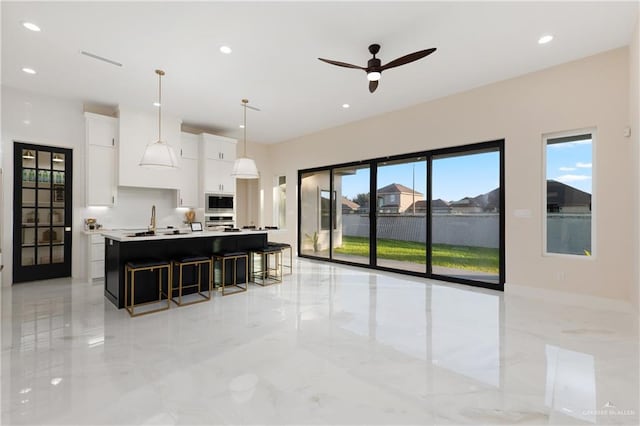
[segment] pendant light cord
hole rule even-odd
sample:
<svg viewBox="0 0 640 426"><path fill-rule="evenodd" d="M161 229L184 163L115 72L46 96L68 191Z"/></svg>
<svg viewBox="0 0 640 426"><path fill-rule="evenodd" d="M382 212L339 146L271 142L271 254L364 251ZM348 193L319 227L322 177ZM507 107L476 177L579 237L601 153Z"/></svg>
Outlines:
<svg viewBox="0 0 640 426"><path fill-rule="evenodd" d="M162 96L161 84L161 80L163 72L161 72L155 71L158 72L159 78L159 91L158 101L159 105L158 110L159 119L158 117L159 129L159 139L160 143L162 141L161 134L161 116L162 104L162 100L161 96Z"/></svg>
<svg viewBox="0 0 640 426"><path fill-rule="evenodd" d="M243 157L247 158L246 151L246 113L248 100L244 99L241 101L243 102L244 114L244 125L243 129L244 149L244 153Z"/></svg>
<svg viewBox="0 0 640 426"><path fill-rule="evenodd" d="M161 81L162 77L166 73L162 70L158 69L154 70L159 77L158 84L158 132L159 136L158 141L162 143L161 132L161 122L162 100L162 86Z"/></svg>

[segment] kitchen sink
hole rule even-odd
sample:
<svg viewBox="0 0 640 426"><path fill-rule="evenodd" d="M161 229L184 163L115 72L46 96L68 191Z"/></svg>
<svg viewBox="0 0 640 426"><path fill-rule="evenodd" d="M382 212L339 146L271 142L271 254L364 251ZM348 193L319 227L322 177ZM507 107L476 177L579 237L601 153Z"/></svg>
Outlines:
<svg viewBox="0 0 640 426"><path fill-rule="evenodd" d="M156 231L142 231L140 232L136 232L132 234L127 234L126 237L137 237L152 236L156 235L155 232Z"/></svg>

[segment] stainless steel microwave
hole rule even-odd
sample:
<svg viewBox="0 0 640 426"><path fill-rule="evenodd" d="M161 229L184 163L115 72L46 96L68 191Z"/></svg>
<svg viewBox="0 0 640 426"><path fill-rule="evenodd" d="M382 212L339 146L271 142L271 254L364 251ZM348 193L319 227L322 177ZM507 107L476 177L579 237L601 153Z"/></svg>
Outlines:
<svg viewBox="0 0 640 426"><path fill-rule="evenodd" d="M205 213L229 213L233 212L234 208L234 196L230 195L214 194L208 193L210 194L205 194Z"/></svg>

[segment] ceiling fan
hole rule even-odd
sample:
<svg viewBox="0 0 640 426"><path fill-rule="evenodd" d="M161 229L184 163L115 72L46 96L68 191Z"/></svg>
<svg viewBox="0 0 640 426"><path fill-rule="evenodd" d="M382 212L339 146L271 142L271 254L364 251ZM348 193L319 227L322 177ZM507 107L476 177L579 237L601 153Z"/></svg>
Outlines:
<svg viewBox="0 0 640 426"><path fill-rule="evenodd" d="M379 80L381 76L382 71L410 63L425 57L436 51L436 48L432 48L414 52L396 59L384 65L381 65L381 61L376 56L380 49L380 44L371 44L368 49L373 56L368 62L367 66L363 67L343 62L321 58L317 58L321 61L334 65L344 67L364 70L367 74L367 78L369 81L369 90L372 94L377 89Z"/></svg>

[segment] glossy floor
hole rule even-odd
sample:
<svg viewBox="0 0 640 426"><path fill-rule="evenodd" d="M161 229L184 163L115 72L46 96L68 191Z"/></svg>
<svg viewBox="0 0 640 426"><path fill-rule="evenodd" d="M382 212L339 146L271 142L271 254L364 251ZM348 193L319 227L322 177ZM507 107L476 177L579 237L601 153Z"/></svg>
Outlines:
<svg viewBox="0 0 640 426"><path fill-rule="evenodd" d="M103 298L102 285L62 280L18 285L2 291L2 424L463 424L638 424L638 322L632 315L550 304L491 291L299 259L292 274L283 284L264 288L251 285L248 292L223 298L217 294L212 301L132 319Z"/></svg>

